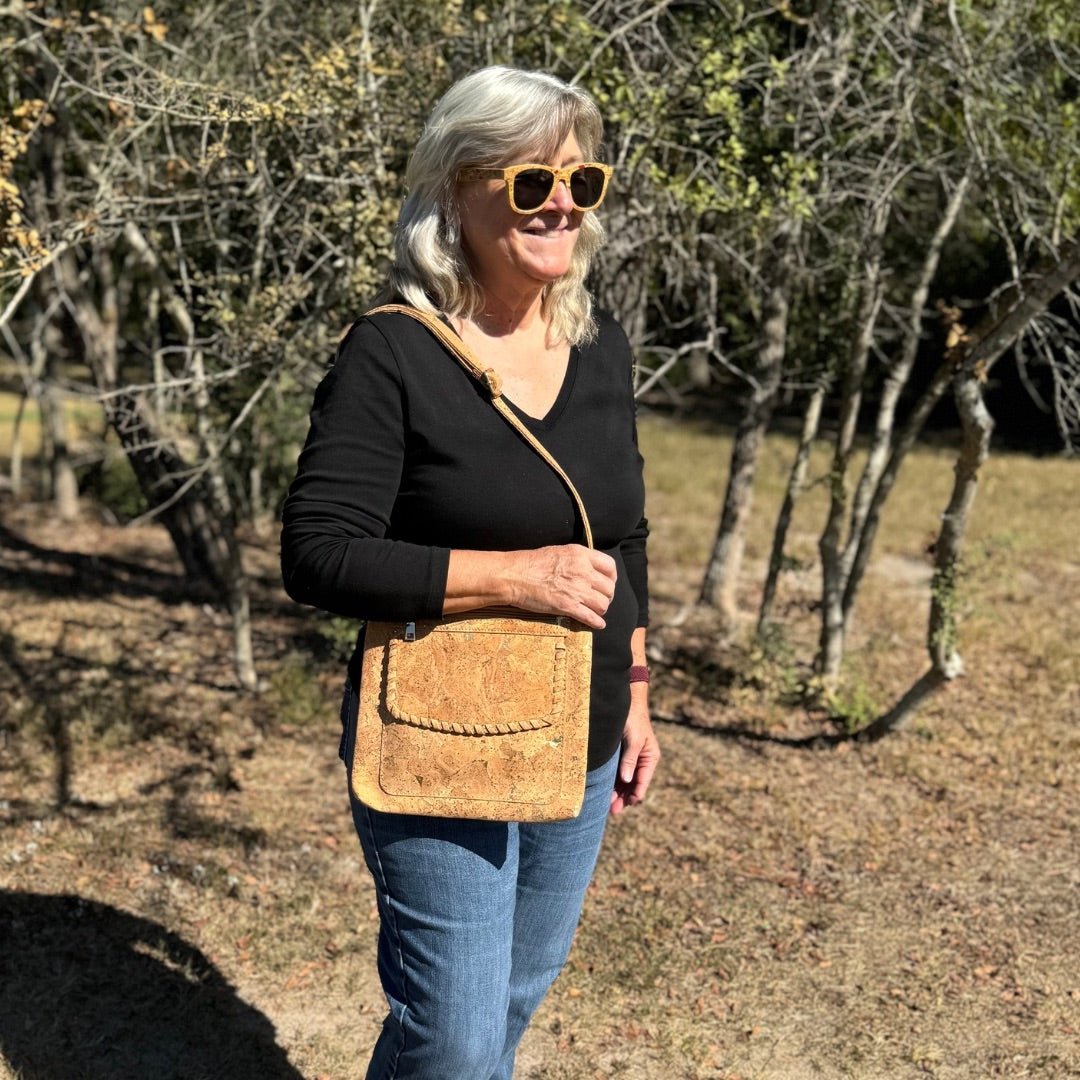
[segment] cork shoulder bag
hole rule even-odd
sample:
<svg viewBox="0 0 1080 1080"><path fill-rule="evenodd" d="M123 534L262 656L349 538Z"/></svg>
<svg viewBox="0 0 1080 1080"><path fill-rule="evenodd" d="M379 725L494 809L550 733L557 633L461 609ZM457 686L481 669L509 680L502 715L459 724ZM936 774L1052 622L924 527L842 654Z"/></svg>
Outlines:
<svg viewBox="0 0 1080 1080"><path fill-rule="evenodd" d="M578 815L584 796L593 633L572 619L529 614L515 609L484 609L431 621L368 622L365 631L356 733L350 765L350 783L357 799L376 810L434 816L527 821L560 820ZM501 397L497 374L482 367L457 335L437 319L405 305L385 305L367 313L396 312L421 320L472 376L485 387L493 407L562 478L577 505L588 546L594 545L582 499L560 465L526 428Z"/></svg>

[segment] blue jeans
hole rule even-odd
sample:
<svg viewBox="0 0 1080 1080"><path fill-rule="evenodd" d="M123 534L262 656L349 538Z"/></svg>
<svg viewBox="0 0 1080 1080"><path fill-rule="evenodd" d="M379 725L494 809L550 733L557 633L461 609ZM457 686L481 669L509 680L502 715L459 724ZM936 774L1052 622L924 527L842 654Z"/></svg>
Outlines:
<svg viewBox="0 0 1080 1080"><path fill-rule="evenodd" d="M619 754L588 774L584 806L577 819L544 823L487 822L388 814L374 811L353 799L353 818L376 888L381 921L378 949L378 970L389 1008L366 1075L371 1080L511 1080L517 1045L532 1015L566 961L605 827Z"/></svg>

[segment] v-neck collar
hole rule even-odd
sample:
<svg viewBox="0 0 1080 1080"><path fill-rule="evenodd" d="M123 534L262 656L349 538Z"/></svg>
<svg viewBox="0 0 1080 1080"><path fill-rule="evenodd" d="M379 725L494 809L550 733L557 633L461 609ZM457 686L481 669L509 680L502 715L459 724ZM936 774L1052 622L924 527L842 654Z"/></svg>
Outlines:
<svg viewBox="0 0 1080 1080"><path fill-rule="evenodd" d="M503 398L519 418L531 428L538 430L547 430L554 427L567 405L572 394L577 376L579 357L579 351L577 345L572 345L562 383L557 396L552 405L542 417L535 417L527 413L510 398L503 394Z"/></svg>
<svg viewBox="0 0 1080 1080"><path fill-rule="evenodd" d="M559 392L552 405L543 417L535 417L521 409L510 397L503 394L503 398L519 418L529 426L538 430L547 430L555 425L565 408L573 391L578 369L579 349L576 344L571 344L567 366ZM437 317L456 334L458 333L449 317L440 311Z"/></svg>

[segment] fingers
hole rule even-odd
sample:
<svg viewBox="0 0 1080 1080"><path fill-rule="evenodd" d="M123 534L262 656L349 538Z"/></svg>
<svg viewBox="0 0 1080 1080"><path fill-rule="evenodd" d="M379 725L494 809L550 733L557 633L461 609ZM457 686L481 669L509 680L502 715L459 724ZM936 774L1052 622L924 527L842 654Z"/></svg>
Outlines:
<svg viewBox="0 0 1080 1080"><path fill-rule="evenodd" d="M643 802L660 760L660 748L647 713L633 710L628 718L610 809L612 814L617 815L623 812L626 808Z"/></svg>
<svg viewBox="0 0 1080 1080"><path fill-rule="evenodd" d="M587 555L596 571L610 581L613 591L617 576L617 569L615 561L611 556L603 552L587 548L581 548Z"/></svg>
<svg viewBox="0 0 1080 1080"><path fill-rule="evenodd" d="M528 610L571 617L594 629L602 629L606 624L603 618L614 596L617 574L616 562L609 555L578 545L558 545L521 553L519 581L514 593L514 605Z"/></svg>
<svg viewBox="0 0 1080 1080"><path fill-rule="evenodd" d="M588 569L583 575L582 584L585 594L582 599L582 612L573 616L588 625L601 629L606 625L603 618L613 598L617 579L617 572L614 560L603 553L587 549L582 549L587 553Z"/></svg>

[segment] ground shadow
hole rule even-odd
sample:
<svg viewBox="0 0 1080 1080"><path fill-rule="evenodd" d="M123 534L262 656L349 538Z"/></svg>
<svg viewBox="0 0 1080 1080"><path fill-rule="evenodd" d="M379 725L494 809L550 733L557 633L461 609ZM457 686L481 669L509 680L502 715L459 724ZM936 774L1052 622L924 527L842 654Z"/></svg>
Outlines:
<svg viewBox="0 0 1080 1080"><path fill-rule="evenodd" d="M24 756L46 747L52 759L52 793L23 799L15 784L4 808L15 819L71 808L102 812L118 804L101 805L79 799L75 775L74 726L89 736L133 744L163 735L201 757L197 771L210 773L221 790L235 789L228 755L214 725L199 718L211 695L245 695L232 677L229 617L220 608L196 607L208 588L174 573L99 550L91 554L42 546L5 524L0 499L0 599L10 598L15 620L33 609L34 598L96 602L92 608L60 603L49 609L54 618L29 635L21 633L14 621L0 626L0 752L0 786L7 770L16 770ZM289 630L298 623L318 645L317 623L286 601L276 579L252 579L253 644L261 665L270 670L296 648ZM131 625L147 627L135 646L119 650L98 648ZM205 826L179 811L173 816L179 835ZM209 658L204 642L209 635L220 643L220 650ZM173 804L180 805L184 792L177 788ZM278 618L288 617L284 630Z"/></svg>
<svg viewBox="0 0 1080 1080"><path fill-rule="evenodd" d="M699 702L708 702L716 706L730 704L731 689L747 680L743 660L726 656L709 637L691 632L682 634L682 640L669 647L664 666L678 669L692 687L691 698ZM686 728L707 736L741 742L745 745L772 745L805 750L822 750L853 741L859 734L842 731L817 731L804 735L791 735L755 729L739 723L708 721L679 706L669 711L657 706L652 709L652 720ZM663 667L658 672L657 686L662 688L665 681ZM797 697L788 704L796 705ZM680 689L685 692L685 682Z"/></svg>
<svg viewBox="0 0 1080 1080"><path fill-rule="evenodd" d="M72 895L44 895L0 890L0 1055L21 1080L215 1080L234 1077L258 1077L262 1080L303 1080L277 1042L271 1020L243 1000L203 953L158 923Z"/></svg>
<svg viewBox="0 0 1080 1080"><path fill-rule="evenodd" d="M708 736L753 744L770 744L794 749L817 750L833 747L854 740L854 735L833 732L815 733L804 736L792 736L760 731L736 724L706 724L680 710L665 713L653 709L651 714L654 721L682 727Z"/></svg>
<svg viewBox="0 0 1080 1080"><path fill-rule="evenodd" d="M45 547L17 532L0 519L0 587L51 595L90 598L109 597L115 604L120 596L135 599L151 596L167 606L188 602L209 603L222 608L222 597L210 581L186 576L178 570L171 571L101 552L84 552ZM289 610L290 605L281 594L277 575L269 576L248 569L247 574L253 602L269 613Z"/></svg>
<svg viewBox="0 0 1080 1080"><path fill-rule="evenodd" d="M6 551L30 557L31 562L7 566L0 560L0 583L12 588L51 594L97 597L107 594L117 594L135 597L151 595L166 603L178 603L191 598L193 585L181 575L164 571L142 564L100 553L89 554L42 547L0 522L0 555Z"/></svg>

